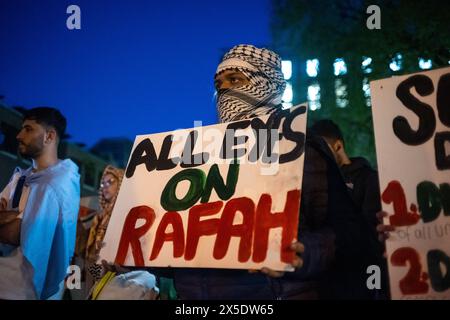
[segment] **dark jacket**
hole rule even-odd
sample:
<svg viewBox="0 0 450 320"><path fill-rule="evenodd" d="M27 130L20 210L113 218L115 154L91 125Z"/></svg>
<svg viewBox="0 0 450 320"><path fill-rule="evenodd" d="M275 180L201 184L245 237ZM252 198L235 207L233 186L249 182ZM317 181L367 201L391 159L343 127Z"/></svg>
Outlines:
<svg viewBox="0 0 450 320"><path fill-rule="evenodd" d="M382 287L380 291L372 292L372 297L375 292L375 297L380 298L385 298L388 292L387 269L386 261L383 257L384 247L382 243L377 240L377 234L376 227L378 223L376 213L381 210L381 203L378 174L376 170L374 170L366 159L361 157L355 157L350 159L352 163L341 167L344 178L358 212L363 216L369 226L371 243L371 250L366 256L367 261L365 265L376 265L380 266L382 273ZM369 276L364 273L364 277Z"/></svg>
<svg viewBox="0 0 450 320"><path fill-rule="evenodd" d="M173 276L176 289L181 299L303 299L312 299L318 297L320 284L336 260L342 261L359 255L363 250L362 232L359 220L339 169L327 145L322 138L308 136L305 147L305 161L303 178L300 221L298 239L305 244L305 251L303 255L304 265L294 272L286 272L282 278L271 278L259 273L251 274L246 270L200 269L173 269Z"/></svg>
<svg viewBox="0 0 450 320"><path fill-rule="evenodd" d="M342 166L341 169L346 183L352 196L353 200L359 211L363 213L369 223L375 228L378 223L376 216L376 213L381 210L380 192L379 189L378 173L374 170L366 159L361 157L350 158L351 164Z"/></svg>
<svg viewBox="0 0 450 320"><path fill-rule="evenodd" d="M330 149L323 139L309 135L310 154L316 155L305 159L306 160L303 184L304 188L303 201L308 202L308 193L311 193L311 199L312 203L310 208L306 207L302 212L306 217L312 214L314 219L325 219L325 225L331 228L335 236L335 257L330 266L320 279L320 299L370 299L371 295L366 286L367 276L365 272L368 265L368 257L372 251L377 238L372 234L370 225L360 213L358 207L353 200L352 196L347 187L343 176ZM326 164L325 172L320 173L320 167ZM316 224L310 222L305 225L310 226ZM317 190L326 190L326 193L322 192L318 193ZM314 171L309 173L309 169ZM323 220L318 223L323 224ZM328 197L322 200L324 196Z"/></svg>

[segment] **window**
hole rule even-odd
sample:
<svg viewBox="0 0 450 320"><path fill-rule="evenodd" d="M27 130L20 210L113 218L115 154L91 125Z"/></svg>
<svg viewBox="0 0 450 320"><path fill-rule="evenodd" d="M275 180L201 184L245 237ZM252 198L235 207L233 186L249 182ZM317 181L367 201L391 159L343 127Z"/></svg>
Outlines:
<svg viewBox="0 0 450 320"><path fill-rule="evenodd" d="M390 65L389 66L391 70L395 72L401 70L402 66L402 55L400 54L396 54L391 61Z"/></svg>
<svg viewBox="0 0 450 320"><path fill-rule="evenodd" d="M432 63L431 59L425 60L424 58L420 58L419 61L419 65L420 69L427 70L427 69L431 69L432 67Z"/></svg>
<svg viewBox="0 0 450 320"><path fill-rule="evenodd" d="M365 99L366 105L367 107L371 107L371 99L370 86L368 78L364 78L362 84L363 94Z"/></svg>
<svg viewBox="0 0 450 320"><path fill-rule="evenodd" d="M317 110L321 108L320 99L320 86L317 82L307 87L308 88L307 97L310 110L315 111L313 110Z"/></svg>
<svg viewBox="0 0 450 320"><path fill-rule="evenodd" d="M335 87L336 103L337 107L342 108L346 108L349 104L347 87L342 78L337 78L335 81Z"/></svg>
<svg viewBox="0 0 450 320"><path fill-rule="evenodd" d="M286 87L282 98L283 102L290 103L292 103L293 99L293 91L292 86L289 82L288 84L287 82Z"/></svg>
<svg viewBox="0 0 450 320"><path fill-rule="evenodd" d="M292 76L292 62L289 60L283 60L282 63L282 71L285 80L289 80Z"/></svg>
<svg viewBox="0 0 450 320"><path fill-rule="evenodd" d="M347 74L347 67L345 62L344 59L340 58L336 58L334 62L334 75L337 76L343 75Z"/></svg>
<svg viewBox="0 0 450 320"><path fill-rule="evenodd" d="M310 60L307 60L306 63L306 71L308 76L311 77L317 77L319 70L319 63L318 59L314 59Z"/></svg>
<svg viewBox="0 0 450 320"><path fill-rule="evenodd" d="M368 57L363 57L362 65L362 69L363 73L368 74L372 72L373 70L371 66L372 62L372 58Z"/></svg>

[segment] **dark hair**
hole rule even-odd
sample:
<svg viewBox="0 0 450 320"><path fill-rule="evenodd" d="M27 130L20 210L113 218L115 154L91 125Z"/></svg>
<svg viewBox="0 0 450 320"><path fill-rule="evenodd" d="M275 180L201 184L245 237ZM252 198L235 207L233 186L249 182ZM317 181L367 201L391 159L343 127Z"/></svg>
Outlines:
<svg viewBox="0 0 450 320"><path fill-rule="evenodd" d="M65 132L67 123L66 118L62 115L60 111L54 108L48 107L37 107L24 111L24 120L33 120L42 125L54 128L60 140L63 137Z"/></svg>
<svg viewBox="0 0 450 320"><path fill-rule="evenodd" d="M316 134L322 136L322 137L330 139L334 142L338 140L340 140L344 143L344 139L341 131L338 125L331 120L327 119L323 119L318 121L311 126L310 131L314 134Z"/></svg>

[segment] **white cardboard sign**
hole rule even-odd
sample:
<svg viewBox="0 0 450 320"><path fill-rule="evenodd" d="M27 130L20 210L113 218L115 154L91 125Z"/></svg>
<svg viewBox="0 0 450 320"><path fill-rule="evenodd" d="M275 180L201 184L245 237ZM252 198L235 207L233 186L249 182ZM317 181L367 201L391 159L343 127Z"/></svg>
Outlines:
<svg viewBox="0 0 450 320"><path fill-rule="evenodd" d="M286 248L297 238L304 155L304 144L306 125L306 104L288 109L282 116L266 116L228 123L157 134L141 135L136 137L126 171L104 240L105 246L101 252L101 258L127 266L156 266L249 269L269 268L290 271L294 253Z"/></svg>
<svg viewBox="0 0 450 320"><path fill-rule="evenodd" d="M371 82L374 128L383 210L391 214L384 223L395 225L397 229L386 242L391 292L392 299L450 299L450 68L441 69Z"/></svg>

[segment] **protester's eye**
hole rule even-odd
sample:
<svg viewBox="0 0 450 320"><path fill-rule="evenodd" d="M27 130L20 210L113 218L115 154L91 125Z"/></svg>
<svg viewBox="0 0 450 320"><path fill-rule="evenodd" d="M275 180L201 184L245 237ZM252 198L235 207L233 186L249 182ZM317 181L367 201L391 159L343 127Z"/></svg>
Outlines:
<svg viewBox="0 0 450 320"><path fill-rule="evenodd" d="M231 83L234 84L239 84L243 82L243 79L242 79L238 77L232 77L230 80Z"/></svg>

